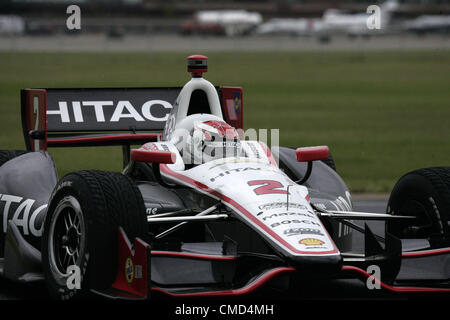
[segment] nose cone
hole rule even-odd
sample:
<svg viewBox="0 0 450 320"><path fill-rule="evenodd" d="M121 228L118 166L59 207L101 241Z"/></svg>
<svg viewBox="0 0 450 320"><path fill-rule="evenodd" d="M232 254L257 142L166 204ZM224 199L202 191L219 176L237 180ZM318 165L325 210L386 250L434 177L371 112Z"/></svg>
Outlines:
<svg viewBox="0 0 450 320"><path fill-rule="evenodd" d="M298 272L297 276L300 278L310 278L315 276L324 277L333 277L340 273L343 263L342 256L340 255L320 256L288 256L287 258L290 262L292 266L296 268Z"/></svg>
<svg viewBox="0 0 450 320"><path fill-rule="evenodd" d="M188 72L190 72L194 78L197 77L202 77L202 74L208 70L207 63L208 59L206 56L202 55L192 55L187 58L187 62Z"/></svg>

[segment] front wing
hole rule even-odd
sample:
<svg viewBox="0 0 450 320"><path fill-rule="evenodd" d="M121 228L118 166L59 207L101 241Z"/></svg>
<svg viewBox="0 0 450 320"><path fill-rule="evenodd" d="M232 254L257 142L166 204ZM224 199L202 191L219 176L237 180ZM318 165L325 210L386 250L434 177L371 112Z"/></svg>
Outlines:
<svg viewBox="0 0 450 320"><path fill-rule="evenodd" d="M118 234L119 240L118 271L116 280L110 289L92 291L105 297L125 299L147 299L153 296L180 297L180 298L205 297L245 296L259 293L265 290L275 289L282 290L288 288L293 279L295 284L322 279L320 274L310 274L306 277L302 272L301 268L282 264L269 268L259 268L255 265L255 272L251 274L243 281L233 281L241 263L245 263L245 257L238 255L224 255L175 251L152 251L150 245L139 239L135 239L133 247L123 229L119 227ZM409 294L440 293L450 293L450 270L446 269L450 262L450 248L402 252L402 266L395 280L387 281L377 278L377 274L366 268L367 263L358 265L356 257L352 259L344 257L340 271L332 275L327 274L323 277L330 280L343 279L358 279L365 283L371 283L371 287L394 293ZM420 269L418 273L410 273L411 269L416 271ZM406 274L414 274L408 278Z"/></svg>

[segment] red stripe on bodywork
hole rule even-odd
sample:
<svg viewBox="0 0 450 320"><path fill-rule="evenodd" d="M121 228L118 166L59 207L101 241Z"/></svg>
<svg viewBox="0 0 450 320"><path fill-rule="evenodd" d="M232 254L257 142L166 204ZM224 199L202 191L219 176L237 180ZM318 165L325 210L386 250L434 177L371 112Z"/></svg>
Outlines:
<svg viewBox="0 0 450 320"><path fill-rule="evenodd" d="M260 141L258 141L261 146L266 154L270 162L273 166L278 167L278 165L274 158L272 153L270 149L266 144Z"/></svg>
<svg viewBox="0 0 450 320"><path fill-rule="evenodd" d="M450 254L450 248L441 248L443 249L427 250L422 251L406 252L402 253L402 258L414 258L425 257L441 255L446 254Z"/></svg>
<svg viewBox="0 0 450 320"><path fill-rule="evenodd" d="M277 276L286 273L294 272L297 270L292 267L280 267L278 268L272 269L263 274L259 278L242 288L236 289L217 291L202 292L188 293L172 293L165 290L161 288L152 288L151 291L159 292L172 297L187 297L222 296L236 296L245 295L250 293L256 290Z"/></svg>
<svg viewBox="0 0 450 320"><path fill-rule="evenodd" d="M315 146L313 147L305 147L297 148L296 151L296 160L299 162L306 162L325 159L329 157L329 147L327 146Z"/></svg>

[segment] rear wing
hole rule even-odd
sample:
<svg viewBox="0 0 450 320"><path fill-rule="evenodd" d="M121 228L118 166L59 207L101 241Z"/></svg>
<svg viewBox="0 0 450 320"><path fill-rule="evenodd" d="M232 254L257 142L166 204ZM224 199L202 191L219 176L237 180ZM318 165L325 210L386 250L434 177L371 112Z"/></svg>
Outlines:
<svg viewBox="0 0 450 320"><path fill-rule="evenodd" d="M27 150L33 151L46 150L50 147L100 146L115 145L122 145L128 149L128 155L130 145L159 140L174 102L182 88L178 87L167 87L163 88L127 88L67 89L25 89L21 90L22 127ZM216 87L220 98L222 113L226 122L237 128L243 129L243 110L242 87Z"/></svg>

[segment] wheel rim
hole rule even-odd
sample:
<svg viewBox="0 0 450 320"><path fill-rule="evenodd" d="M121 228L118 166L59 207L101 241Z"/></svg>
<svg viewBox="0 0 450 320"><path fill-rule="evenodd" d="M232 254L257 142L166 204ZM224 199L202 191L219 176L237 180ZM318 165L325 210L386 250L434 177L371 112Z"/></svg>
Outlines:
<svg viewBox="0 0 450 320"><path fill-rule="evenodd" d="M68 267L73 265L80 266L82 257L84 256L86 236L85 233L85 224L81 207L77 199L72 196L66 196L58 204L56 208L50 224L49 235L48 249L50 261L50 269L56 280L62 280L70 275L67 271Z"/></svg>

